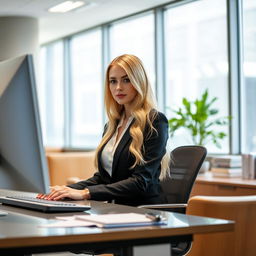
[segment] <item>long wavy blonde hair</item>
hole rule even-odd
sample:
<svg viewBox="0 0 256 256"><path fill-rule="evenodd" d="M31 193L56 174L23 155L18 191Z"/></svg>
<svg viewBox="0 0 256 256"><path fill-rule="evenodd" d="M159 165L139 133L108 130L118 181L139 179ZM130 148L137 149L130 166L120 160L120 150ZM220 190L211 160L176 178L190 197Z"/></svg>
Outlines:
<svg viewBox="0 0 256 256"><path fill-rule="evenodd" d="M149 126L149 134L146 136L150 136L155 129L152 124L156 116L157 112L152 110L156 109L156 106L151 87L141 60L137 56L125 54L117 57L110 63L106 71L105 84L105 103L106 111L109 121L102 139L96 150L95 166L98 166L98 153L116 131L116 128L124 110L124 106L118 104L113 98L109 86L109 72L112 66L118 65L125 71L131 83L137 91L135 98L132 103L131 110L131 116L135 119L130 129L130 134L132 138L132 141L128 150L135 156L135 162L131 168L138 164L143 165L145 162L142 150L144 137L143 133L147 123ZM168 175L169 171L169 163L170 155L167 149L167 152L163 158L161 164L161 170L160 179L162 179Z"/></svg>

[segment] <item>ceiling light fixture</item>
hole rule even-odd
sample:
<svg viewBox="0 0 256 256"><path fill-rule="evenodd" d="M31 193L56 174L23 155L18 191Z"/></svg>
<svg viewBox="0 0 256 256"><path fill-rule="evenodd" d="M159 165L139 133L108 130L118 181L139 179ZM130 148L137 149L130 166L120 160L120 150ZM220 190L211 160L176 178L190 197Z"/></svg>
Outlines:
<svg viewBox="0 0 256 256"><path fill-rule="evenodd" d="M80 7L84 5L86 3L82 1L66 1L62 3L52 7L48 9L49 12L58 13L63 13L68 12L75 9Z"/></svg>

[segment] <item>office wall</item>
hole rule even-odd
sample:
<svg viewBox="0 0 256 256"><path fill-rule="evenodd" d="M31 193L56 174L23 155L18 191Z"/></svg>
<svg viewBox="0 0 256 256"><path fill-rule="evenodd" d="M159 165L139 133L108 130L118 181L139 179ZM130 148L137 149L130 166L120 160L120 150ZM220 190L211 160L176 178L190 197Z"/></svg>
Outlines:
<svg viewBox="0 0 256 256"><path fill-rule="evenodd" d="M31 17L21 17L10 16L6 17L0 17L0 61L3 60L14 57L19 56L23 54L32 53L35 57L39 50L39 32L38 19Z"/></svg>

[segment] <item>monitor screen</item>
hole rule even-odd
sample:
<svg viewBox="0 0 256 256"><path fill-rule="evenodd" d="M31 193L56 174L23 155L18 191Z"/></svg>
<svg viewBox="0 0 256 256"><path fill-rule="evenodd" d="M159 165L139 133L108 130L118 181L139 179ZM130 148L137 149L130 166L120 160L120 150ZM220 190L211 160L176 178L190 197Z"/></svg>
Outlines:
<svg viewBox="0 0 256 256"><path fill-rule="evenodd" d="M0 62L0 189L4 189L33 192L48 193L49 183L48 171L42 139L36 89L35 78L32 56L30 54L16 58Z"/></svg>

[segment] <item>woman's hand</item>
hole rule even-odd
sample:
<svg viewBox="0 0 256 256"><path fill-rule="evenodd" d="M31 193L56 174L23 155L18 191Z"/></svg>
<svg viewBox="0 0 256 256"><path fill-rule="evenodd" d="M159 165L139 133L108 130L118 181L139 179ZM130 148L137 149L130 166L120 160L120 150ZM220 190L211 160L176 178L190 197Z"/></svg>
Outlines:
<svg viewBox="0 0 256 256"><path fill-rule="evenodd" d="M74 199L75 200L79 200L90 199L90 194L88 189L80 190L75 189L62 185L64 186L55 186L51 187L51 190L49 194L39 194L38 193L37 198L49 200L60 200L66 198Z"/></svg>

